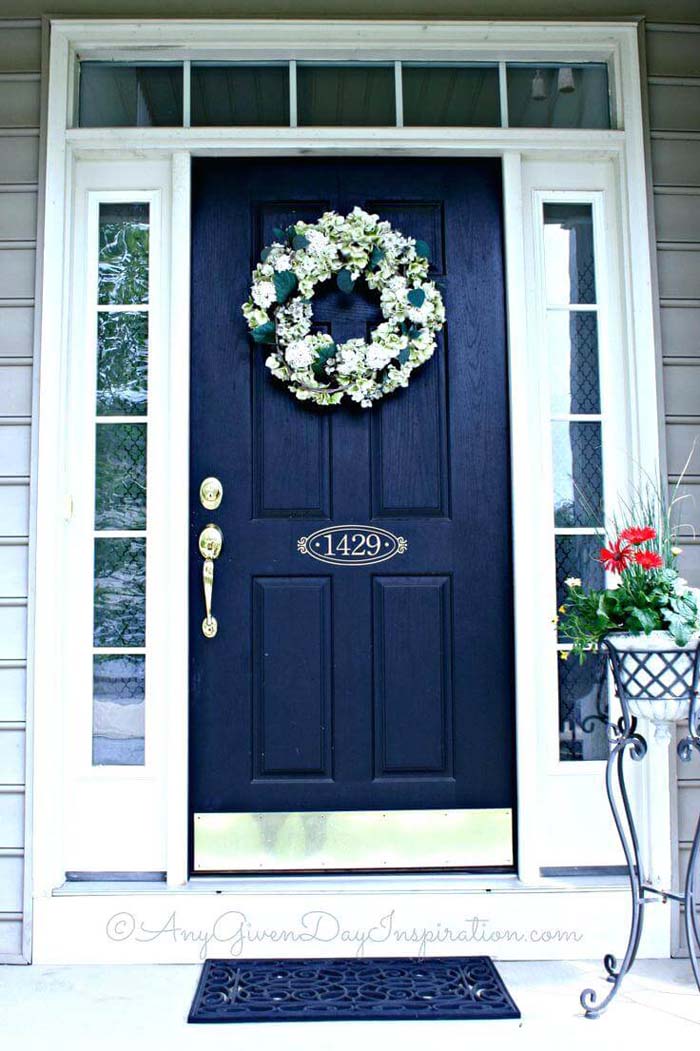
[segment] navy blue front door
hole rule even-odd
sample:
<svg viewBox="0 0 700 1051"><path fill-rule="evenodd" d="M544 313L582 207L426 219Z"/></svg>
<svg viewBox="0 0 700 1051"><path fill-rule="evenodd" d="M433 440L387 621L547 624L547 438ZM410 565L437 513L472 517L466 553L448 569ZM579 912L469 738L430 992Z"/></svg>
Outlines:
<svg viewBox="0 0 700 1051"><path fill-rule="evenodd" d="M191 439L191 808L193 813L514 807L511 536L508 411L500 161L489 159L280 158L195 160L193 168ZM247 297L251 271L274 229L333 209L344 214L357 204L430 245L433 275L442 287L448 319L435 356L412 375L410 385L366 410L353 405L324 409L300 403L264 368L265 349L252 345L239 307ZM407 540L407 550L384 563L339 565L320 562L299 551L299 540L326 526L375 525ZM358 285L352 296L325 287L315 301L315 320L338 341L365 334L380 319L376 298ZM213 610L219 626L215 639L205 639L200 628L204 614L198 534L209 520L221 527L225 544L215 567ZM211 474L223 481L224 497L218 511L205 511L198 499L200 481Z"/></svg>

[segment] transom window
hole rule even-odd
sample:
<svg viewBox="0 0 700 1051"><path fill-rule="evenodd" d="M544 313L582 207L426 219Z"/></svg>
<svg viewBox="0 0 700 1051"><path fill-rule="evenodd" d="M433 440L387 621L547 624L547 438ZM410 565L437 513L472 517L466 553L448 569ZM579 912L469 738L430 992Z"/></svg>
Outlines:
<svg viewBox="0 0 700 1051"><path fill-rule="evenodd" d="M82 127L313 126L318 127L363 126L571 128L608 129L612 126L607 63L480 63L358 62L330 63L299 61L258 63L194 62L138 62L81 61L77 126Z"/></svg>

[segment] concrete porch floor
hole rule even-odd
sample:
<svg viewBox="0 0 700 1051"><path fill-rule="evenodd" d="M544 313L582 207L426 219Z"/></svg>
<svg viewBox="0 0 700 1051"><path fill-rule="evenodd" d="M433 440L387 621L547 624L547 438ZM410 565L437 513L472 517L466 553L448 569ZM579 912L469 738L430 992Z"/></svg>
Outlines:
<svg viewBox="0 0 700 1051"><path fill-rule="evenodd" d="M192 965L0 967L0 1038L5 1049L72 1051L119 1048L123 1051L234 1048L244 1051L336 1051L439 1050L458 1048L533 1048L571 1051L575 1048L616 1049L642 1041L645 1047L657 1041L663 1050L693 1045L700 1037L700 1001L687 960L639 961L609 1013L596 1021L583 1018L577 1001L581 988L592 984L602 995L607 985L601 981L602 966L596 962L496 963L522 1013L521 1022L326 1022L224 1025L187 1025L186 1018L201 967Z"/></svg>

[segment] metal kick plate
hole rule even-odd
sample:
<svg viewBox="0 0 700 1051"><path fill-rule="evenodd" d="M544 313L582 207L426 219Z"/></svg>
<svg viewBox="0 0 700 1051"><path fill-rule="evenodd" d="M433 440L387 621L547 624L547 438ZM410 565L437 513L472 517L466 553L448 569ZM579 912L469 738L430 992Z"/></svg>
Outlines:
<svg viewBox="0 0 700 1051"><path fill-rule="evenodd" d="M296 871L499 867L513 865L512 809L457 809L453 810L419 810L267 813L214 813L194 815L194 866L197 873L269 871Z"/></svg>

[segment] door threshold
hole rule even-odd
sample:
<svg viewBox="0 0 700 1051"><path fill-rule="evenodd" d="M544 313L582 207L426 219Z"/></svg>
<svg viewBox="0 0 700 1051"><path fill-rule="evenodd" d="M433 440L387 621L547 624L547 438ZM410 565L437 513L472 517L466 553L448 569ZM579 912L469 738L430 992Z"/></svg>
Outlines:
<svg viewBox="0 0 700 1051"><path fill-rule="evenodd" d="M214 896L218 895L283 896L314 894L377 894L487 894L587 892L618 890L629 892L629 883L626 877L615 875L548 877L525 883L514 873L411 873L290 875L284 876L274 873L269 875L212 877L208 876L193 876L184 884L170 885L161 881L97 881L66 882L53 890L53 897L136 895L161 896L182 895Z"/></svg>

